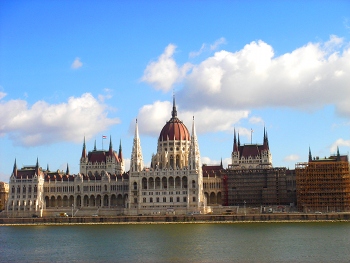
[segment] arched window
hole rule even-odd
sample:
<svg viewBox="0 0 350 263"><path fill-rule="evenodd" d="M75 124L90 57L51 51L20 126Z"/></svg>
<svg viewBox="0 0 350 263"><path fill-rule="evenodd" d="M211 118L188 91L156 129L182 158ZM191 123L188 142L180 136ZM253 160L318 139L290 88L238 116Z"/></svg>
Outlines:
<svg viewBox="0 0 350 263"><path fill-rule="evenodd" d="M192 188L196 188L196 184L195 180L192 180Z"/></svg>
<svg viewBox="0 0 350 263"><path fill-rule="evenodd" d="M34 193L38 192L37 191L37 185L34 185Z"/></svg>
<svg viewBox="0 0 350 263"><path fill-rule="evenodd" d="M174 159L172 154L170 157L170 167L174 169Z"/></svg>
<svg viewBox="0 0 350 263"><path fill-rule="evenodd" d="M12 190L13 195L15 192L15 187L13 185Z"/></svg>
<svg viewBox="0 0 350 263"><path fill-rule="evenodd" d="M133 189L136 190L137 190L137 182L134 182L133 185Z"/></svg>

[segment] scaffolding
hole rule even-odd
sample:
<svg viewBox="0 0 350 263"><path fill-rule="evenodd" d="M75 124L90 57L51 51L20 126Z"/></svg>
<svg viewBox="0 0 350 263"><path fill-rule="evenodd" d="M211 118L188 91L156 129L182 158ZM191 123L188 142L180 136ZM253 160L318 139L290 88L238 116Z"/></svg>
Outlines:
<svg viewBox="0 0 350 263"><path fill-rule="evenodd" d="M296 175L297 197L297 202L298 210L304 212L344 212L350 210L350 185L349 162L337 160L333 158L318 160L312 160L306 163L297 163L295 169Z"/></svg>

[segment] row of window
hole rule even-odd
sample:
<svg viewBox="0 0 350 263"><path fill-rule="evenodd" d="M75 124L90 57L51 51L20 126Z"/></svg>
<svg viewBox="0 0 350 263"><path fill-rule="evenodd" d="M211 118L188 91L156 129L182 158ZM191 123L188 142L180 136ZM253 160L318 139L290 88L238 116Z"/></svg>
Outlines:
<svg viewBox="0 0 350 263"><path fill-rule="evenodd" d="M210 189L221 189L221 182L214 182L210 183L204 183L203 185L205 189L209 188Z"/></svg>
<svg viewBox="0 0 350 263"><path fill-rule="evenodd" d="M44 192L48 192L55 193L53 192L61 193L65 193L69 192L74 193L76 188L76 192L80 192L81 188L79 185L75 187L73 186L56 186L47 187L49 186L44 187ZM108 191L108 185L104 185L103 189L101 185L84 185L83 187L83 191L86 192L101 192L101 189L105 190L103 191ZM128 191L128 185L110 185L109 189L111 190L109 191Z"/></svg>
<svg viewBox="0 0 350 263"><path fill-rule="evenodd" d="M25 184L22 188L22 193L26 193L28 190L28 193L31 193L32 191L32 185L29 185L27 190L27 186ZM19 186L17 186L17 192L15 186L12 186L11 194L12 193L13 195L16 191L18 195L20 192L21 194L21 187ZM34 185L33 189L36 194L37 191L37 185Z"/></svg>
<svg viewBox="0 0 350 263"><path fill-rule="evenodd" d="M167 197L163 197L162 199L159 197L155 197L157 198L150 197L149 199L149 203L153 203L154 202L159 203L161 199L163 203L167 202L168 199L169 201L170 202L174 202L174 198L175 197L169 197L169 200ZM176 197L175 200L176 200L175 202L180 202L181 198L180 197ZM182 202L187 202L187 197L183 197L182 200ZM143 203L147 203L147 199L145 196L143 199ZM196 197L192 197L192 201L195 202L196 202ZM134 198L134 203L137 203L137 198Z"/></svg>

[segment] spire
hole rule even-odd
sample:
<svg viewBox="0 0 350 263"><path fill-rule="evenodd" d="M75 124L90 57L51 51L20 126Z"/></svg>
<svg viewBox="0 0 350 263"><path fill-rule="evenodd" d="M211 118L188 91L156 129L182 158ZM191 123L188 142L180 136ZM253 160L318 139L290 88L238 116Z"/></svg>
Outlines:
<svg viewBox="0 0 350 263"><path fill-rule="evenodd" d="M175 102L175 95L173 95L173 105L172 114L172 118L176 118L177 116L177 112Z"/></svg>
<svg viewBox="0 0 350 263"><path fill-rule="evenodd" d="M86 148L85 136L84 135L84 139L82 153L82 158L86 158L87 157Z"/></svg>
<svg viewBox="0 0 350 263"><path fill-rule="evenodd" d="M47 164L47 168L46 171L49 172L50 172L49 165L50 164Z"/></svg>
<svg viewBox="0 0 350 263"><path fill-rule="evenodd" d="M341 160L339 151L339 147L337 145L337 161L340 161Z"/></svg>
<svg viewBox="0 0 350 263"><path fill-rule="evenodd" d="M221 170L223 168L222 157L221 158L221 163L220 161Z"/></svg>
<svg viewBox="0 0 350 263"><path fill-rule="evenodd" d="M267 132L264 126L264 133L263 142L264 148L265 150L269 150L269 145Z"/></svg>
<svg viewBox="0 0 350 263"><path fill-rule="evenodd" d="M120 141L119 150L118 157L121 162L123 158L122 152L122 149L121 138Z"/></svg>
<svg viewBox="0 0 350 263"><path fill-rule="evenodd" d="M67 162L66 175L69 175L70 174L69 169L68 163Z"/></svg>
<svg viewBox="0 0 350 263"><path fill-rule="evenodd" d="M113 153L112 141L111 134L110 137L109 150L109 155L111 156Z"/></svg>
<svg viewBox="0 0 350 263"><path fill-rule="evenodd" d="M13 168L13 175L16 176L17 176L17 170L16 157L15 160Z"/></svg>
<svg viewBox="0 0 350 263"><path fill-rule="evenodd" d="M96 145L96 140L95 138L94 147L94 151L96 151L97 150Z"/></svg>
<svg viewBox="0 0 350 263"><path fill-rule="evenodd" d="M137 119L136 118L135 133L133 142L132 155L131 153L130 170L131 172L142 171L143 169L143 159L141 146L138 129Z"/></svg>
<svg viewBox="0 0 350 263"><path fill-rule="evenodd" d="M201 169L202 166L201 161L200 154L197 137L195 127L194 115L193 117L192 130L190 146L189 155L189 162L188 160L189 165L189 169L195 170L200 169Z"/></svg>
<svg viewBox="0 0 350 263"><path fill-rule="evenodd" d="M234 139L233 152L238 152L238 146L236 136L236 132L234 127Z"/></svg>
<svg viewBox="0 0 350 263"><path fill-rule="evenodd" d="M35 170L37 175L39 175L39 167L38 156L37 158Z"/></svg>
<svg viewBox="0 0 350 263"><path fill-rule="evenodd" d="M240 142L239 131L238 134L238 147L240 147Z"/></svg>
<svg viewBox="0 0 350 263"><path fill-rule="evenodd" d="M312 158L311 149L309 145L309 162L313 161L312 160Z"/></svg>

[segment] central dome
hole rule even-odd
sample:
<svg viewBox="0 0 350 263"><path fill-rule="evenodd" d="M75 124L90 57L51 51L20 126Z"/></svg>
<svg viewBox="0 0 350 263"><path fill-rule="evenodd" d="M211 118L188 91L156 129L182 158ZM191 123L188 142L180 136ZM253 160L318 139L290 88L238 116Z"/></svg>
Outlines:
<svg viewBox="0 0 350 263"><path fill-rule="evenodd" d="M159 141L174 140L190 140L190 135L188 130L186 126L177 117L177 113L175 103L175 97L173 100L173 104L172 117L165 125L162 130L159 137Z"/></svg>

